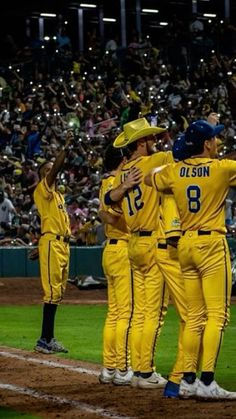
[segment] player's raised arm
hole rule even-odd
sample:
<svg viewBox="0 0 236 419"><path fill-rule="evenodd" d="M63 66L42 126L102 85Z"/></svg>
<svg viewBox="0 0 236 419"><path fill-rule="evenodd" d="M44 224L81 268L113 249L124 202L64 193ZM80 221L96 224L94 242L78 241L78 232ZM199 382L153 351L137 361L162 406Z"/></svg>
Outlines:
<svg viewBox="0 0 236 419"><path fill-rule="evenodd" d="M117 187L113 189L106 193L104 197L104 201L106 205L110 205L115 202L119 202L124 196L126 191L130 189L136 185L140 184L140 183L142 179L142 172L139 168L133 167L130 171L125 180Z"/></svg>
<svg viewBox="0 0 236 419"><path fill-rule="evenodd" d="M62 168L67 154L69 150L69 147L71 143L74 138L73 132L71 130L67 132L66 140L65 144L57 156L55 161L49 172L47 173L46 178L48 186L51 187L55 182L57 175L60 171Z"/></svg>

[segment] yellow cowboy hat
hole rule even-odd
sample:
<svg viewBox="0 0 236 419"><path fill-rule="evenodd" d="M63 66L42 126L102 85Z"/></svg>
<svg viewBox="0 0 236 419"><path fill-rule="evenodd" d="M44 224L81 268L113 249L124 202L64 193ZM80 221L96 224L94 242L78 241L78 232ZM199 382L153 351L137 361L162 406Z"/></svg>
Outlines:
<svg viewBox="0 0 236 419"><path fill-rule="evenodd" d="M145 118L140 118L124 124L123 128L123 132L118 135L113 144L114 147L117 148L125 147L126 146L137 140L153 134L158 134L163 132L166 131L166 128L156 127L152 127Z"/></svg>

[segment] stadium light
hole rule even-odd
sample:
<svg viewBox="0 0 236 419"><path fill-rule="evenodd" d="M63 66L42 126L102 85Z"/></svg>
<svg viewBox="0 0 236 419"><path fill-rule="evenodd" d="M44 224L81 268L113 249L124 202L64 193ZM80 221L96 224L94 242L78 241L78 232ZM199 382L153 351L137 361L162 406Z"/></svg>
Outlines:
<svg viewBox="0 0 236 419"><path fill-rule="evenodd" d="M142 12L147 13L159 13L159 10L157 9L142 9Z"/></svg>
<svg viewBox="0 0 236 419"><path fill-rule="evenodd" d="M80 7L89 8L95 8L98 6L95 4L82 3L81 2Z"/></svg>
<svg viewBox="0 0 236 419"><path fill-rule="evenodd" d="M216 16L216 14L206 13L204 13L203 16L206 17L211 18L215 18Z"/></svg>
<svg viewBox="0 0 236 419"><path fill-rule="evenodd" d="M103 21L106 22L116 22L116 19L114 18L103 18Z"/></svg>
<svg viewBox="0 0 236 419"><path fill-rule="evenodd" d="M40 16L43 17L56 17L57 15L53 13L40 13Z"/></svg>
<svg viewBox="0 0 236 419"><path fill-rule="evenodd" d="M159 22L160 26L167 26L168 24L168 22Z"/></svg>

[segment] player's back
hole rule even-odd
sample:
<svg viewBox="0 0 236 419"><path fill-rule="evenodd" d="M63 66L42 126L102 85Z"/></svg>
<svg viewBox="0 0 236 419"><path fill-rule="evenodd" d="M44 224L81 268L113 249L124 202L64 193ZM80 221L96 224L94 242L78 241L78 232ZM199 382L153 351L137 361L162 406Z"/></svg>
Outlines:
<svg viewBox="0 0 236 419"><path fill-rule="evenodd" d="M229 186L234 186L236 183L236 162L229 160L222 160L206 158L192 158L168 167L165 171L165 176L170 178L169 183L174 195L178 208L180 214L182 230L215 230L223 233L226 232L225 225L225 220L224 205Z"/></svg>
<svg viewBox="0 0 236 419"><path fill-rule="evenodd" d="M135 186L130 190L126 192L124 198L121 203L122 210L125 218L126 223L129 227L131 232L142 230L152 231L156 231L159 215L159 193L152 188L148 187L143 181L140 184ZM117 176L115 186L123 182L132 167L140 168L144 175L156 165L160 165L164 163L164 159L166 159L165 153L157 153L156 155L148 156L141 156L126 163L123 167L119 175Z"/></svg>

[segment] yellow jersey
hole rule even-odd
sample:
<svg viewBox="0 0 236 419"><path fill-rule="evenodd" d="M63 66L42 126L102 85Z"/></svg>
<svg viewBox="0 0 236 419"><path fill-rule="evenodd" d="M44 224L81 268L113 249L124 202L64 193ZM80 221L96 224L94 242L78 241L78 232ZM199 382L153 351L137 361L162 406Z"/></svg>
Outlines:
<svg viewBox="0 0 236 419"><path fill-rule="evenodd" d="M112 238L117 239L123 239L128 240L130 234L127 226L124 219L123 215L121 215L121 216L117 218L117 222L113 225L112 225L105 223L105 234L107 238L112 239ZM103 179L102 182L99 193L99 198L102 206L102 210L107 211L109 211L109 206L105 205L104 201L104 197L106 193L112 189L115 178L113 175L109 175L109 177Z"/></svg>
<svg viewBox="0 0 236 419"><path fill-rule="evenodd" d="M67 236L71 234L69 218L66 210L64 198L61 193L56 191L54 186L49 187L47 183L46 178L43 178L38 184L34 191L34 201L38 210L40 216L41 222L41 234L50 233L57 235Z"/></svg>
<svg viewBox="0 0 236 419"><path fill-rule="evenodd" d="M165 194L161 193L160 200L160 222L158 228L158 236L157 234L158 239L164 240L167 238L175 237L179 237L183 234L180 225L180 221L179 214L176 203L172 194Z"/></svg>
<svg viewBox="0 0 236 419"><path fill-rule="evenodd" d="M135 186L130 190L126 192L120 204L120 212L124 214L125 221L132 233L140 230L152 231L156 231L158 227L159 217L159 193L145 184L143 179L140 184ZM113 188L115 188L122 183L132 167L140 168L144 176L156 166L160 166L169 162L173 161L172 152L159 152L153 154L150 156L140 156L135 159L128 161L123 167L120 172L115 178ZM112 207L114 213L119 212L119 209Z"/></svg>
<svg viewBox="0 0 236 419"><path fill-rule="evenodd" d="M84 224L78 231L78 234L83 236L84 241L87 246L92 246L97 244L97 227L101 225L99 221L95 220L93 221L89 221Z"/></svg>
<svg viewBox="0 0 236 419"><path fill-rule="evenodd" d="M158 171L152 175L152 185L159 191L172 191L178 208L181 222L181 227L183 231L190 230L214 230L222 233L226 233L225 220L225 200L230 186L236 186L236 162L231 160L222 160L206 158L191 158L180 162L168 165Z"/></svg>

